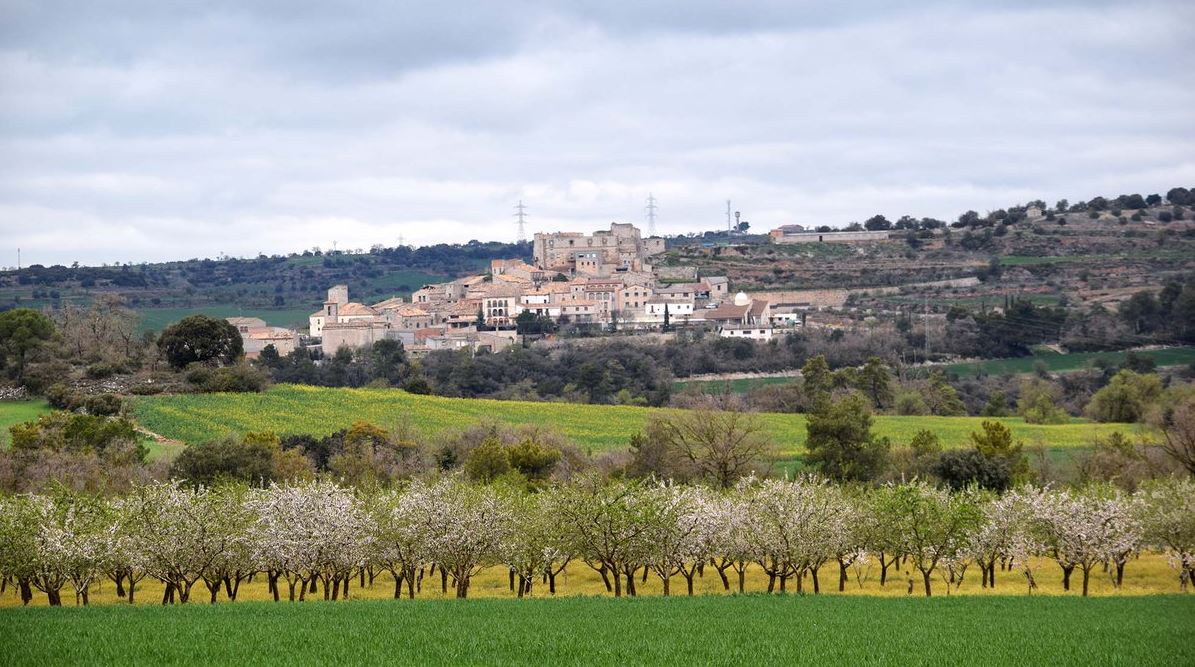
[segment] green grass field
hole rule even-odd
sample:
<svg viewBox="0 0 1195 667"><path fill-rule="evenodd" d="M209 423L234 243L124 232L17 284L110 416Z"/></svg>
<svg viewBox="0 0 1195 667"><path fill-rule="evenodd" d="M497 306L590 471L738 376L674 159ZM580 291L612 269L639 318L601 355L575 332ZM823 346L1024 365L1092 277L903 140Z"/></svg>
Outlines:
<svg viewBox="0 0 1195 667"><path fill-rule="evenodd" d="M158 331L190 315L201 314L216 318L222 318L239 316L250 317L259 317L272 326L306 328L308 324L308 316L317 309L309 306L281 309L259 309L242 307L234 304L217 304L192 307L142 308L137 311L141 316L141 328L145 331Z"/></svg>
<svg viewBox="0 0 1195 667"><path fill-rule="evenodd" d="M307 602L299 604L261 602L214 605L11 609L0 611L0 640L6 665L119 664L589 664L620 665L765 664L1174 665L1195 664L1195 595L1097 598L1013 597L867 598L863 597L746 595L731 597L521 600Z"/></svg>
<svg viewBox="0 0 1195 667"><path fill-rule="evenodd" d="M960 376L1018 374L1034 373L1039 361L1051 372L1066 372L1080 370L1093 366L1101 360L1113 366L1117 365L1124 361L1128 352L1055 353L1051 352L1042 352L1029 357L961 363L942 366L943 370ZM1181 366L1195 363L1195 347L1175 347L1162 349L1135 352L1138 356L1152 358L1158 367L1173 366Z"/></svg>
<svg viewBox="0 0 1195 667"><path fill-rule="evenodd" d="M581 446L594 451L622 449L656 409L621 406L603 406L561 403L505 401L418 396L391 389L335 389L281 384L262 394L226 394L151 396L134 398L134 412L141 425L162 436L191 443L254 431L272 431L279 434L327 434L360 419L385 426L406 421L427 436L448 429L458 429L486 419L513 424L533 424L555 428ZM1031 445L1040 444L1050 448L1088 447L1094 439L1118 430L1133 436L1139 427L1126 424L1096 424L1077 420L1062 425L1031 425L1018 418L1004 418L1016 437ZM897 444L906 444L919 429L935 430L946 446L964 446L970 433L980 429L981 417L915 417L879 416L875 418L875 433L889 437ZM790 456L801 451L807 433L803 415L763 414L761 418L781 448L781 454Z"/></svg>
<svg viewBox="0 0 1195 667"><path fill-rule="evenodd" d="M1050 372L1067 372L1080 370L1092 366L1101 360L1113 366L1120 364L1125 359L1127 352L1056 353L1045 351L1028 357L991 360L950 364L934 367L961 377L981 375L1027 374L1035 372L1037 363L1041 362ZM695 386L708 393L746 393L751 390L763 386L793 382L797 378L787 377L758 377L727 380L677 380L673 386L676 391ZM1137 356L1152 358L1159 367L1172 366L1182 366L1195 363L1195 347L1174 347L1155 350L1136 351Z"/></svg>
<svg viewBox="0 0 1195 667"><path fill-rule="evenodd" d="M47 402L41 399L28 401L0 401L0 447L8 446L10 438L9 429L12 425L29 421L49 412L50 408Z"/></svg>

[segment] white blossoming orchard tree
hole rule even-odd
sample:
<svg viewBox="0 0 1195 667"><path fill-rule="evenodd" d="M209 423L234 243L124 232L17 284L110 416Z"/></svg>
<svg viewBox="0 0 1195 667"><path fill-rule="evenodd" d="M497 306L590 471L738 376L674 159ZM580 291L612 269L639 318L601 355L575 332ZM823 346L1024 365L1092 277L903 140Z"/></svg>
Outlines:
<svg viewBox="0 0 1195 667"><path fill-rule="evenodd" d="M342 588L347 598L348 580L353 570L362 567L371 548L375 530L364 506L350 491L329 482L319 481L286 486L274 486L251 494L248 503L255 519L249 528L253 547L251 558L270 573L276 583L278 577L285 577L289 587L289 599L295 601L295 587L299 586L298 600L302 601L317 582L322 584L325 599L339 599Z"/></svg>
<svg viewBox="0 0 1195 667"><path fill-rule="evenodd" d="M514 574L518 597L531 596L537 577L549 585L549 593L554 595L556 578L572 559L564 529L551 511L554 503L553 490L532 494L522 490L509 490L501 496L506 508L503 513L508 523L504 529L499 548L500 559Z"/></svg>
<svg viewBox="0 0 1195 667"><path fill-rule="evenodd" d="M372 550L374 562L391 573L395 581L394 598L399 599L405 582L409 598L415 598L418 573L432 563L430 549L431 537L437 529L438 521L433 509L424 500L427 496L424 483L415 481L405 493L397 490L387 492L374 499L371 510L377 532Z"/></svg>
<svg viewBox="0 0 1195 667"><path fill-rule="evenodd" d="M226 543L226 536L220 527L222 523L221 506L214 502L211 490L203 486L192 488L174 482L139 487L128 500L130 547L144 555L146 572L166 584L162 604L173 602L185 603L189 601L191 589L219 556Z"/></svg>
<svg viewBox="0 0 1195 667"><path fill-rule="evenodd" d="M645 561L645 540L653 521L650 505L640 501L639 495L642 490L641 484L620 480L607 483L595 477L589 477L567 486L554 496L551 511L562 523L566 530L565 538L570 550L604 577L610 576L606 584L616 598L623 595L623 576L628 580L628 594L634 595L634 573Z"/></svg>
<svg viewBox="0 0 1195 667"><path fill-rule="evenodd" d="M427 503L430 511L437 517L438 525L428 544L431 559L454 580L456 598L466 598L472 578L481 568L500 562L500 549L505 531L510 524L506 509L493 487L471 485L453 476L426 487L421 502Z"/></svg>
<svg viewBox="0 0 1195 667"><path fill-rule="evenodd" d="M1094 493L1078 493L1071 491L1058 491L1050 494L1041 508L1041 517L1046 526L1050 552L1063 570L1065 591L1070 589L1070 576L1075 568L1081 569L1082 577L1082 596L1088 596L1090 572L1097 564L1125 559L1140 543L1140 527L1128 504L1116 497L1103 497Z"/></svg>
<svg viewBox="0 0 1195 667"><path fill-rule="evenodd" d="M36 572L36 551L35 538L38 528L37 517L29 497L0 497L0 576L6 584L11 577L19 588L19 595L23 605L29 604L33 597L33 582Z"/></svg>
<svg viewBox="0 0 1195 667"><path fill-rule="evenodd" d="M1162 480L1145 485L1138 493L1139 503L1135 508L1142 524L1144 538L1147 543L1167 553L1169 563L1178 573L1180 590L1186 592L1195 575L1195 481L1187 478Z"/></svg>

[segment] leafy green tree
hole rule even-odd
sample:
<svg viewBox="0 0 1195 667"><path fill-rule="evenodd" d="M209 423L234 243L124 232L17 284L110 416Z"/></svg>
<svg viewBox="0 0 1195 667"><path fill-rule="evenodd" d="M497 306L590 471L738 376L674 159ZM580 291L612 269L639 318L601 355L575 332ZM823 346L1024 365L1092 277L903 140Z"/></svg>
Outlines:
<svg viewBox="0 0 1195 667"><path fill-rule="evenodd" d="M923 456L937 454L942 451L942 446L939 438L936 433L925 429L920 429L914 436L910 442L910 449L918 456Z"/></svg>
<svg viewBox="0 0 1195 667"><path fill-rule="evenodd" d="M994 391L991 395L981 411L981 416L990 417L1004 417L1008 416L1008 404L1005 392L1001 391Z"/></svg>
<svg viewBox="0 0 1195 667"><path fill-rule="evenodd" d="M172 477L189 481L193 484L209 486L223 482L243 482L253 484L264 484L285 479L278 474L280 460L284 455L278 438L273 433L248 433L244 438L230 437L189 446L173 461L169 470ZM301 455L296 452L290 457Z"/></svg>
<svg viewBox="0 0 1195 667"><path fill-rule="evenodd" d="M563 455L560 450L543 444L530 437L525 437L517 443L507 448L508 458L512 467L528 479L534 481L547 480Z"/></svg>
<svg viewBox="0 0 1195 667"><path fill-rule="evenodd" d="M185 318L179 322L166 328L158 338L158 346L172 367L181 369L193 363L215 366L231 364L243 355L243 344L239 331L227 321L202 315L194 315Z"/></svg>
<svg viewBox="0 0 1195 667"><path fill-rule="evenodd" d="M805 392L815 401L827 399L834 385L834 377L824 356L819 355L806 361L802 369Z"/></svg>
<svg viewBox="0 0 1195 667"><path fill-rule="evenodd" d="M1090 419L1102 422L1124 422L1128 423L1140 421L1145 417L1148 410L1162 395L1163 387L1160 378L1154 374L1140 374L1128 369L1123 369L1114 376L1107 385L1095 393L1084 410Z"/></svg>
<svg viewBox="0 0 1195 667"><path fill-rule="evenodd" d="M891 384L892 380L888 367L878 356L871 356L858 374L856 386L871 399L873 407L880 409L892 404L894 397Z"/></svg>
<svg viewBox="0 0 1195 667"><path fill-rule="evenodd" d="M489 438L470 452L465 459L464 469L468 478L485 483L489 483L510 472L513 468L508 450L498 438Z"/></svg>
<svg viewBox="0 0 1195 667"><path fill-rule="evenodd" d="M988 457L973 449L958 449L942 452L931 468L932 473L953 490L958 491L973 485L999 492L1007 490L1012 482L1012 474L1007 461L1003 459Z"/></svg>
<svg viewBox="0 0 1195 667"><path fill-rule="evenodd" d="M1017 404L1019 415L1023 417L1027 423L1042 424L1051 424L1064 423L1067 419L1067 413L1055 404L1061 393L1059 387L1051 381L1040 378L1032 378L1021 383Z"/></svg>
<svg viewBox="0 0 1195 667"><path fill-rule="evenodd" d="M1001 422L990 420L984 420L981 424L981 432L971 432L970 438L976 450L985 457L1002 460L1006 462L1014 480L1021 480L1027 478L1029 471L1028 460L1023 452L1023 442L1014 442L1011 430Z"/></svg>
<svg viewBox="0 0 1195 667"><path fill-rule="evenodd" d="M942 416L957 416L966 414L966 409L956 390L948 382L944 373L940 370L935 370L931 373L923 394L924 401L931 414Z"/></svg>
<svg viewBox="0 0 1195 667"><path fill-rule="evenodd" d="M29 308L17 308L0 313L0 352L4 353L0 359L0 367L7 366L11 367L11 376L19 382L23 379L27 362L30 356L47 342L54 334L55 329L52 321L41 313Z"/></svg>
<svg viewBox="0 0 1195 667"><path fill-rule="evenodd" d="M982 516L978 506L970 494L962 493L955 494L918 482L882 488L876 495L877 514L892 533L892 552L905 554L923 576L925 595L932 596L931 575L944 560L954 560L967 546L967 537L980 523Z"/></svg>
<svg viewBox="0 0 1195 667"><path fill-rule="evenodd" d="M871 432L872 416L866 399L859 394L851 394L836 402L827 400L819 403L807 418L807 461L829 477L838 480L870 480L879 474L884 466L890 445L887 439L877 439Z"/></svg>

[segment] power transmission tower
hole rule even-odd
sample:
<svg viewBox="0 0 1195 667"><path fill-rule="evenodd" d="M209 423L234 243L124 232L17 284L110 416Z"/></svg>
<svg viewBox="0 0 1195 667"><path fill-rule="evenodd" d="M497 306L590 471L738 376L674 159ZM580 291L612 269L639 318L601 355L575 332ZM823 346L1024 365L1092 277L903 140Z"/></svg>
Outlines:
<svg viewBox="0 0 1195 667"><path fill-rule="evenodd" d="M657 208L656 201L653 194L649 192L649 196L647 200L646 210L648 221L648 235L654 237L656 233L655 222Z"/></svg>
<svg viewBox="0 0 1195 667"><path fill-rule="evenodd" d="M517 241L520 243L526 242L525 229L526 208L521 199L515 207L517 211L515 215L517 217L518 225L518 232Z"/></svg>

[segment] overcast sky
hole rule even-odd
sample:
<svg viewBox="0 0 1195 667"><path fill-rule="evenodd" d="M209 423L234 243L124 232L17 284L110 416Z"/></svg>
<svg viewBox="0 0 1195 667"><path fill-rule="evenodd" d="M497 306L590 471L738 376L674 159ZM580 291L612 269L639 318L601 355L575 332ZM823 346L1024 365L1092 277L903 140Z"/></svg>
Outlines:
<svg viewBox="0 0 1195 667"><path fill-rule="evenodd" d="M521 198L528 206L528 231L589 230L616 220L643 223L647 193L657 196L659 233L699 231L724 225L728 198L756 230L787 223L843 225L876 213L953 218L969 207L983 211L1033 199L1081 198L1195 185L1195 3L1188 2L943 2L739 2L677 1L501 2L107 1L0 0L0 265L43 263L142 261L339 247L515 239L514 204Z"/></svg>

